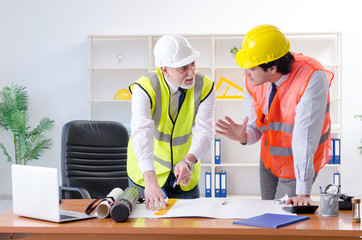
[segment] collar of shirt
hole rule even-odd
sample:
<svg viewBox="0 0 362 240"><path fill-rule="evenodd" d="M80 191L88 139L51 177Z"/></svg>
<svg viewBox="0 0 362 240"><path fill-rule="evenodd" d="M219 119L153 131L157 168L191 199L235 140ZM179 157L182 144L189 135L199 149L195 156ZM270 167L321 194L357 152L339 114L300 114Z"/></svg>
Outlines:
<svg viewBox="0 0 362 240"><path fill-rule="evenodd" d="M178 87L173 84L164 76L164 78L170 89L172 95L173 94L178 90Z"/></svg>
<svg viewBox="0 0 362 240"><path fill-rule="evenodd" d="M290 74L285 74L287 75L282 75L282 77L274 83L277 87L277 88L288 79L289 75ZM272 83L269 82L268 86L268 90L270 90L267 92L270 92L272 87Z"/></svg>

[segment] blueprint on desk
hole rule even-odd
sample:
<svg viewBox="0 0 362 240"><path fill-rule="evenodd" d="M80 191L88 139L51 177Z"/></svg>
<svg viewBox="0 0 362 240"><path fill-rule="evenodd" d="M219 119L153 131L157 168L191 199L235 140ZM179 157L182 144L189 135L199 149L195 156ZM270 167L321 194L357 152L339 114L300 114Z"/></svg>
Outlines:
<svg viewBox="0 0 362 240"><path fill-rule="evenodd" d="M233 219L248 218L268 213L291 215L296 215L283 210L284 204L277 204L272 200L260 200L234 197L229 199L217 198L182 199L178 199L176 203L169 209L165 215L153 215L157 211L146 210L145 204L136 204L129 218L159 218L182 217L202 217L226 219Z"/></svg>

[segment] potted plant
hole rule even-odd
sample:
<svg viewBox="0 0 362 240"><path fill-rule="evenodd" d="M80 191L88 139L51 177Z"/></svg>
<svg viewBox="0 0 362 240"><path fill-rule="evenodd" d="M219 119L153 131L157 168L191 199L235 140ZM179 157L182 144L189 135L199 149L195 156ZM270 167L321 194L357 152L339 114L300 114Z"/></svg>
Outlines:
<svg viewBox="0 0 362 240"><path fill-rule="evenodd" d="M45 138L44 133L50 130L54 127L54 121L47 118L41 119L37 127L35 127L32 131L30 126L28 126L28 95L25 87L12 84L9 88L9 86L4 87L0 93L0 128L6 131L9 135L13 143L15 152L14 156L14 160L1 142L0 145L0 149L2 149L3 153L7 160L7 162L12 162L16 164L20 164L27 165L31 160L38 159L44 151L45 149L49 149L52 145L51 139Z"/></svg>
<svg viewBox="0 0 362 240"><path fill-rule="evenodd" d="M230 53L234 58L236 55L236 53L241 49L235 46L234 47L230 49Z"/></svg>

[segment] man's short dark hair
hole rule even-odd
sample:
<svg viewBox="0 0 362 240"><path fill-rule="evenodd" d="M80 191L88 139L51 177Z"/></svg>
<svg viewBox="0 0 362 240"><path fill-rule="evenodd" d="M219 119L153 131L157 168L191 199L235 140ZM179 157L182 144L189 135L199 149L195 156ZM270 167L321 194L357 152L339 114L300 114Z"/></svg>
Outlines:
<svg viewBox="0 0 362 240"><path fill-rule="evenodd" d="M262 69L266 72L268 68L270 68L274 66L277 66L277 72L279 72L285 75L291 72L292 63L294 62L294 58L292 54L293 53L288 52L283 56L282 57L271 62L259 65Z"/></svg>

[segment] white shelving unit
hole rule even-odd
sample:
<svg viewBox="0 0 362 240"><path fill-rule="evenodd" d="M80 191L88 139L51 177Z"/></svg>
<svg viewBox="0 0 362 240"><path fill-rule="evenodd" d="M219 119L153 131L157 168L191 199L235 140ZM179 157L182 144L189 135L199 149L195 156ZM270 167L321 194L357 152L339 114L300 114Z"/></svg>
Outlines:
<svg viewBox="0 0 362 240"><path fill-rule="evenodd" d="M131 100L112 100L116 91L122 88L127 88L133 82L154 68L153 47L161 35L124 35L120 36L88 36L88 91L89 95L88 104L88 119L119 121L129 125L131 117ZM210 171L213 177L216 171L227 171L227 187L228 195L259 195L259 155L260 143L249 146L242 146L237 142L232 141L221 136L214 137L221 139L221 164L214 164L214 143L201 160L202 168L200 179L200 186L201 194L204 195L205 172ZM291 43L291 51L314 57L335 74L331 89L331 103L332 137L340 139L341 127L341 85L340 81L341 71L341 33L296 33L294 34L286 34ZM190 35L184 34L194 48L201 52L201 56L196 63L197 70L215 80L215 87L222 77L228 79L240 87L244 78L242 69L238 67L229 50L235 46L240 48L244 34L210 34ZM242 99L217 99L216 107L215 120L228 116L238 123L242 122L242 111L243 103ZM333 164L327 166L321 170L313 189L312 194L318 194L318 185L324 186L332 182L333 172L340 171L340 165ZM238 88L230 87L227 94L240 95ZM222 83L217 94L221 96L228 86ZM212 186L212 197L214 194L214 180Z"/></svg>

